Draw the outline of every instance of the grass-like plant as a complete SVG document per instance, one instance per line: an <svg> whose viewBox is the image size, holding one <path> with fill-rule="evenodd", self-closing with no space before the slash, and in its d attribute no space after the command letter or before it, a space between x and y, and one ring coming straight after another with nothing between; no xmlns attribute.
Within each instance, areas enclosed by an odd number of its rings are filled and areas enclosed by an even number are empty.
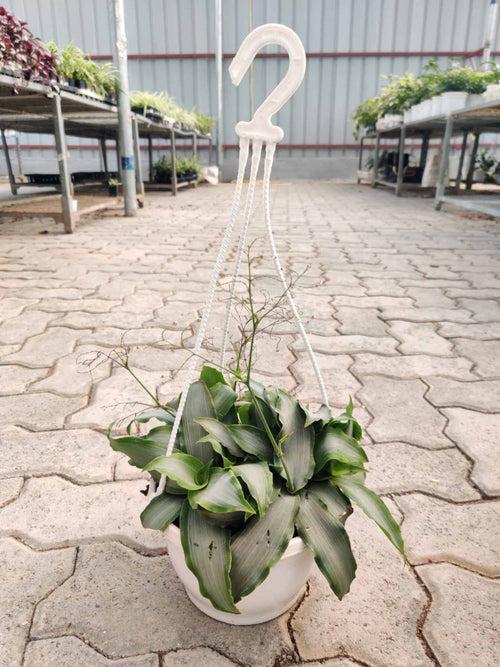
<svg viewBox="0 0 500 667"><path fill-rule="evenodd" d="M259 585L282 555L294 534L300 536L313 553L318 566L339 600L348 592L357 569L345 524L354 504L376 523L402 554L404 549L399 527L381 498L365 485L367 456L360 442L363 431L354 416L352 400L341 414L336 415L324 404L315 412L282 388L264 386L253 378L256 336L270 332L287 318L286 291L272 300L266 292L259 298L249 258L245 297L238 297L238 338L233 348L232 362L223 370L213 364L205 364L197 381L190 386L174 451L170 456L164 455L180 397L161 405L153 392L147 391L156 405L139 414L129 423L126 436L109 435L110 447L127 455L130 464L149 472L152 484L156 486L162 474L166 477L165 491L151 500L140 516L145 527L164 531L173 521L179 526L186 563L198 580L201 593L219 610L238 614L237 603ZM130 370L128 356L120 356L119 364ZM162 424L147 428L152 419Z"/></svg>
<svg viewBox="0 0 500 667"><path fill-rule="evenodd" d="M201 166L196 156L188 157L176 157L176 173L178 178L193 176L199 176L201 172ZM162 181L171 179L173 169L172 166L172 159L163 154L154 164L154 170L157 180Z"/></svg>
<svg viewBox="0 0 500 667"><path fill-rule="evenodd" d="M213 124L213 118L193 110L188 110L181 107L176 103L174 99L164 92L159 92L135 91L130 93L130 98L131 108L140 112L146 114L148 109L154 110L158 113L165 119L171 119L178 123L183 129L190 130L195 130L202 134L209 134Z"/></svg>
<svg viewBox="0 0 500 667"><path fill-rule="evenodd" d="M84 83L87 88L104 97L115 97L116 93L116 81L115 72L111 64L107 63L103 64L99 64L93 61L78 47L72 43L68 44L61 49L54 42L50 42L46 45L56 59L56 69L60 77L68 82L75 81L80 81Z"/></svg>

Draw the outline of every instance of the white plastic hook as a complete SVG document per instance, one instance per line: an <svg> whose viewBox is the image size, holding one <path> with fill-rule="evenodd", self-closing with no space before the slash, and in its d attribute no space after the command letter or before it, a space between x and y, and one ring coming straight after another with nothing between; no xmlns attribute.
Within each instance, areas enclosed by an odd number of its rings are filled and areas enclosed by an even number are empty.
<svg viewBox="0 0 500 667"><path fill-rule="evenodd" d="M234 85L239 85L258 52L264 47L270 45L279 45L287 50L289 57L289 67L285 76L257 109L251 121L247 122L241 121L237 124L235 130L239 136L270 143L278 143L283 139L284 133L281 128L271 123L271 117L281 109L299 87L303 79L306 66L306 56L301 40L293 30L286 26L279 24L265 24L254 29L243 41L229 68L229 74Z"/></svg>

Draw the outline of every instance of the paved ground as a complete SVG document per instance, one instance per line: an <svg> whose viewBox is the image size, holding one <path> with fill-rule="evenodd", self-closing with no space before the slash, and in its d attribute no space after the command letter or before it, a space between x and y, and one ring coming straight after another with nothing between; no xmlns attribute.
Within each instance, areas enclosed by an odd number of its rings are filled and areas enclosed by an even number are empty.
<svg viewBox="0 0 500 667"><path fill-rule="evenodd" d="M308 665L395 667L496 667L500 661L494 633L498 625L498 577L500 378L500 225L432 211L430 201L396 200L391 194L353 186L303 182L275 184L274 210L279 246L289 268L300 269L310 262L310 288L299 295L334 405L342 405L352 393L367 434L372 486L385 495L401 521L410 563L405 566L385 538L357 514L348 522L358 562L358 576L349 595L340 604L317 575L297 608L274 623L248 628L227 627L203 616L190 604L169 565L161 535L140 528L141 482L108 448L102 432L112 419L131 412L143 395L129 380L105 363L89 375L80 362L89 351L118 346L124 333L136 371L165 397L177 390L181 378L174 377L180 356L158 345L163 331L176 343L183 328L195 326L219 235L226 217L231 186L184 192L176 199L158 194L134 221L111 216L84 222L73 237L54 233L54 225L46 221L0 225L0 357L1 369L0 526L0 665L8 667L24 664L30 667L201 665L206 667ZM286 334L281 351L263 350L259 367L270 382L284 383L312 402L319 399L298 337Z"/></svg>

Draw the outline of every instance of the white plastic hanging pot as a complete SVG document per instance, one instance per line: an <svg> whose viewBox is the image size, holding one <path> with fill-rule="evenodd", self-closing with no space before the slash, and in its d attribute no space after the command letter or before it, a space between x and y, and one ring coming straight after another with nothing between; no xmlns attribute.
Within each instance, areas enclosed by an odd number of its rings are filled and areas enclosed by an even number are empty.
<svg viewBox="0 0 500 667"><path fill-rule="evenodd" d="M431 116L437 116L441 114L442 112L442 96L440 95L436 95L431 98Z"/></svg>
<svg viewBox="0 0 500 667"><path fill-rule="evenodd" d="M486 90L482 96L487 101L492 101L500 99L500 84L488 84Z"/></svg>
<svg viewBox="0 0 500 667"><path fill-rule="evenodd" d="M432 100L430 99L426 99L428 100L424 100L421 104L421 118L427 118L431 116L432 114Z"/></svg>
<svg viewBox="0 0 500 667"><path fill-rule="evenodd" d="M170 560L190 599L196 607L209 616L219 621L235 625L250 625L262 623L278 617L294 605L303 592L314 562L313 554L299 537L293 537L282 557L272 568L269 575L254 591L237 603L240 614L234 614L217 610L208 599L201 595L197 579L187 567L180 539L180 532L176 525L170 525L164 533L167 539Z"/></svg>

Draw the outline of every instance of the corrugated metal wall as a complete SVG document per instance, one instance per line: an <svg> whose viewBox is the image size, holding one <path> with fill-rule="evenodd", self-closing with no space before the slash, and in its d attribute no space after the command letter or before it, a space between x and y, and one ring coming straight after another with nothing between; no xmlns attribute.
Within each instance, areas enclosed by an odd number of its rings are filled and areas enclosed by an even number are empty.
<svg viewBox="0 0 500 667"><path fill-rule="evenodd" d="M419 72L430 56L407 53L475 51L483 44L489 0L252 0L223 0L223 50L227 53L235 52L249 28L249 6L253 5L253 26L268 22L279 22L291 26L302 38L306 51L310 53L305 81L292 100L278 116L277 121L285 130L285 143L294 147L279 150L278 175L346 175L353 170L354 158L351 116L353 108L363 99L376 93L383 82L382 75L410 71ZM215 115L216 100L214 50L214 0L125 0L129 54L143 56L129 60L131 89L166 90L183 105ZM27 22L34 33L46 41L52 39L61 45L72 41L92 55L112 54L111 23L107 0L3 0L5 6ZM250 115L249 76L236 90L229 80L225 59L223 143L235 144L234 124L240 119L247 119ZM257 58L254 68L254 98L257 105L286 71L286 58ZM29 165L38 165L52 153L35 148L22 150ZM20 138L23 144L33 145L52 143L52 138L32 135ZM73 160L96 160L95 151L78 150L72 152ZM234 162L234 151L226 150L226 158L230 167ZM164 54L190 54L188 58L168 57ZM404 51L408 55L389 55Z"/></svg>

